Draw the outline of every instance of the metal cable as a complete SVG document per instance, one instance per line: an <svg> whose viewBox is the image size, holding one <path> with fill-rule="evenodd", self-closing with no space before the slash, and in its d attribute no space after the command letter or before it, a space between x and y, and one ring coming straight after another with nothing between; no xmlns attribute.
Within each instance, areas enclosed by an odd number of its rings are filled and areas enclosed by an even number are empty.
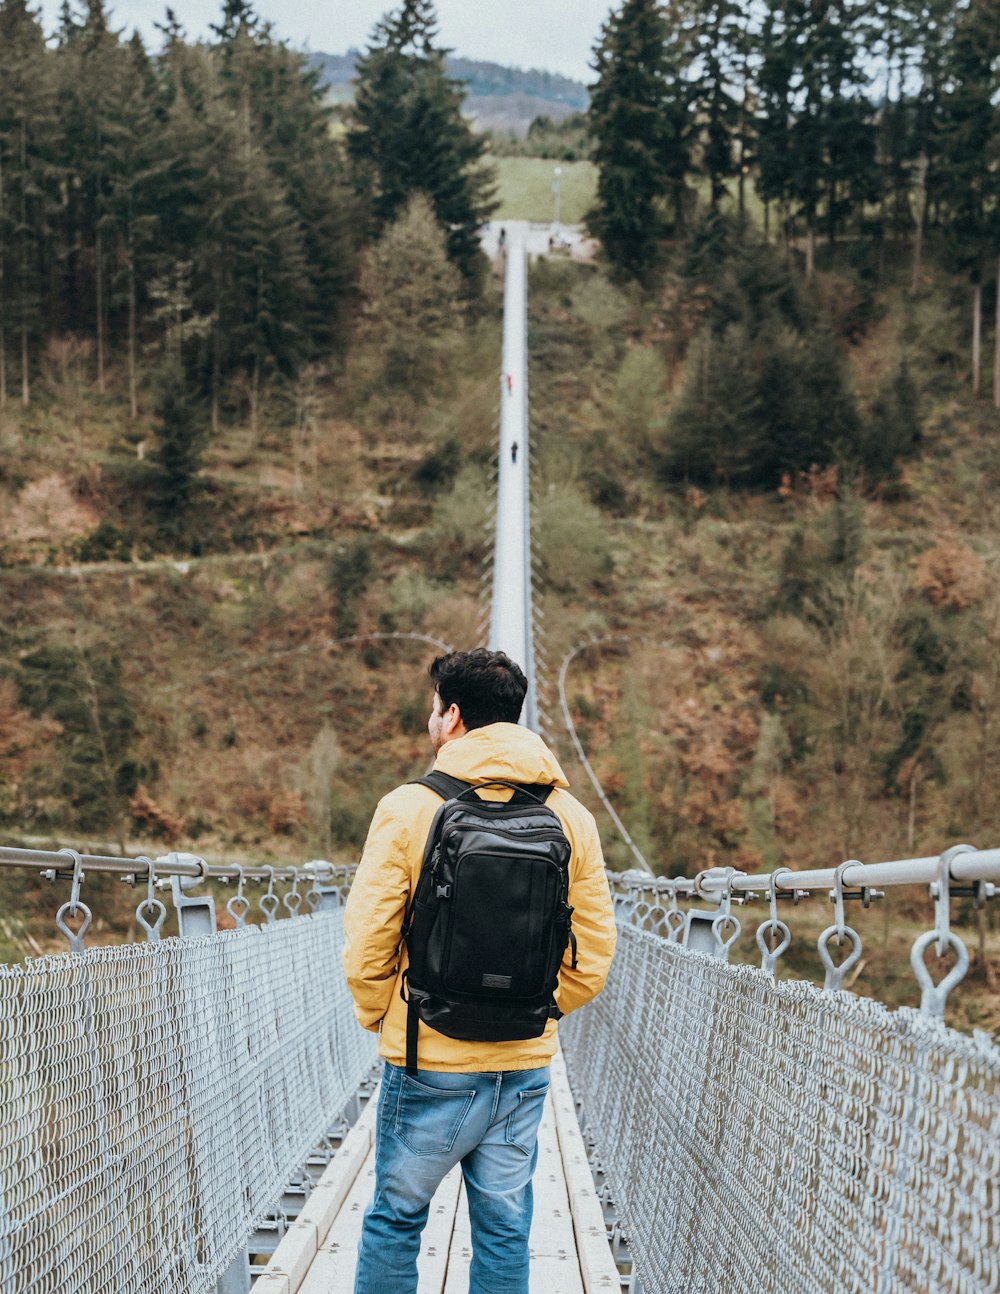
<svg viewBox="0 0 1000 1294"><path fill-rule="evenodd" d="M611 803L587 757L572 720L566 696L566 676L570 663L582 651L588 647L620 642L621 638L608 638L585 642L572 649L564 658L561 664L558 683L560 704L564 723L578 757L601 803L627 846L643 870L651 875L653 870L640 851Z"/></svg>

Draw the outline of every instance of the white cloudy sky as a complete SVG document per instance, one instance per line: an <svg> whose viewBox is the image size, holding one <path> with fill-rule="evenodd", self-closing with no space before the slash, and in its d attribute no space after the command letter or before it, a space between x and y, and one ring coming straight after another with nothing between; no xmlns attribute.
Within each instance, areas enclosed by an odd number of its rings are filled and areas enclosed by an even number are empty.
<svg viewBox="0 0 1000 1294"><path fill-rule="evenodd" d="M592 79L587 65L598 31L612 5L611 0L437 0L441 42L463 56L527 68L542 68L584 81ZM257 0L256 9L261 16L273 22L279 36L297 47L336 54L365 44L374 22L387 10L396 6L397 0L275 0ZM108 0L115 26L125 29L127 34L137 27L150 46L158 47L159 39L153 24L162 19L168 0ZM202 36L216 19L222 5L211 0L172 0L171 5L190 37ZM47 26L54 26L59 0L41 0Z"/></svg>

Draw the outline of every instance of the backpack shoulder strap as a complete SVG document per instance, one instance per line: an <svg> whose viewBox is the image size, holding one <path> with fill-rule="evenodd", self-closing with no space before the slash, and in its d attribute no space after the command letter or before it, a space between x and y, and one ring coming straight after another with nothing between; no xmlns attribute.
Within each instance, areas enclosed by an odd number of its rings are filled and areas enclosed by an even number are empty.
<svg viewBox="0 0 1000 1294"><path fill-rule="evenodd" d="M444 773L437 770L433 770L421 778L415 779L409 784L426 786L445 800L453 799L476 784ZM545 803L554 788L552 784L518 784L502 779L494 784L509 786L515 791L512 800L521 803ZM490 785L495 783L486 782L482 785Z"/></svg>
<svg viewBox="0 0 1000 1294"><path fill-rule="evenodd" d="M550 784L520 785L513 799L519 802L545 804L551 793L555 788Z"/></svg>
<svg viewBox="0 0 1000 1294"><path fill-rule="evenodd" d="M420 778L413 780L410 784L425 786L432 790L444 800L449 800L455 798L470 787L472 783L449 775L436 770L432 771Z"/></svg>

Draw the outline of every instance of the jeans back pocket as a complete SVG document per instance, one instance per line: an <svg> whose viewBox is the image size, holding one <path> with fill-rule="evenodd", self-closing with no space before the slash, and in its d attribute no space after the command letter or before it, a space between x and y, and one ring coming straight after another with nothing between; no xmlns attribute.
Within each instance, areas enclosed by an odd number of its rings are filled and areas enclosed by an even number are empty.
<svg viewBox="0 0 1000 1294"><path fill-rule="evenodd" d="M518 1093L518 1102L508 1118L505 1137L508 1143L515 1146L526 1155L530 1155L534 1148L545 1099L549 1086L547 1081L544 1086L523 1090Z"/></svg>
<svg viewBox="0 0 1000 1294"><path fill-rule="evenodd" d="M475 1089L450 1089L433 1087L403 1073L396 1105L395 1132L403 1142L415 1155L448 1154L453 1147L476 1094Z"/></svg>

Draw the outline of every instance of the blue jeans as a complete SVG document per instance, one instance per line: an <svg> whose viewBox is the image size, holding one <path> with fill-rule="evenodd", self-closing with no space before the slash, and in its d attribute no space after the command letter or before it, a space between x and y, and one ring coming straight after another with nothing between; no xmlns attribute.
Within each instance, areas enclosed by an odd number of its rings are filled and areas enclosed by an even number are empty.
<svg viewBox="0 0 1000 1294"><path fill-rule="evenodd" d="M537 1158L537 1132L548 1083L548 1068L504 1072L448 1073L422 1070L412 1079L403 1068L385 1062L377 1115L375 1195L364 1219L353 1294L417 1294L417 1256L432 1197L447 1172L461 1162L468 1201L472 1238L469 1294L528 1294L529 1239L533 1202L531 1181Z"/></svg>

